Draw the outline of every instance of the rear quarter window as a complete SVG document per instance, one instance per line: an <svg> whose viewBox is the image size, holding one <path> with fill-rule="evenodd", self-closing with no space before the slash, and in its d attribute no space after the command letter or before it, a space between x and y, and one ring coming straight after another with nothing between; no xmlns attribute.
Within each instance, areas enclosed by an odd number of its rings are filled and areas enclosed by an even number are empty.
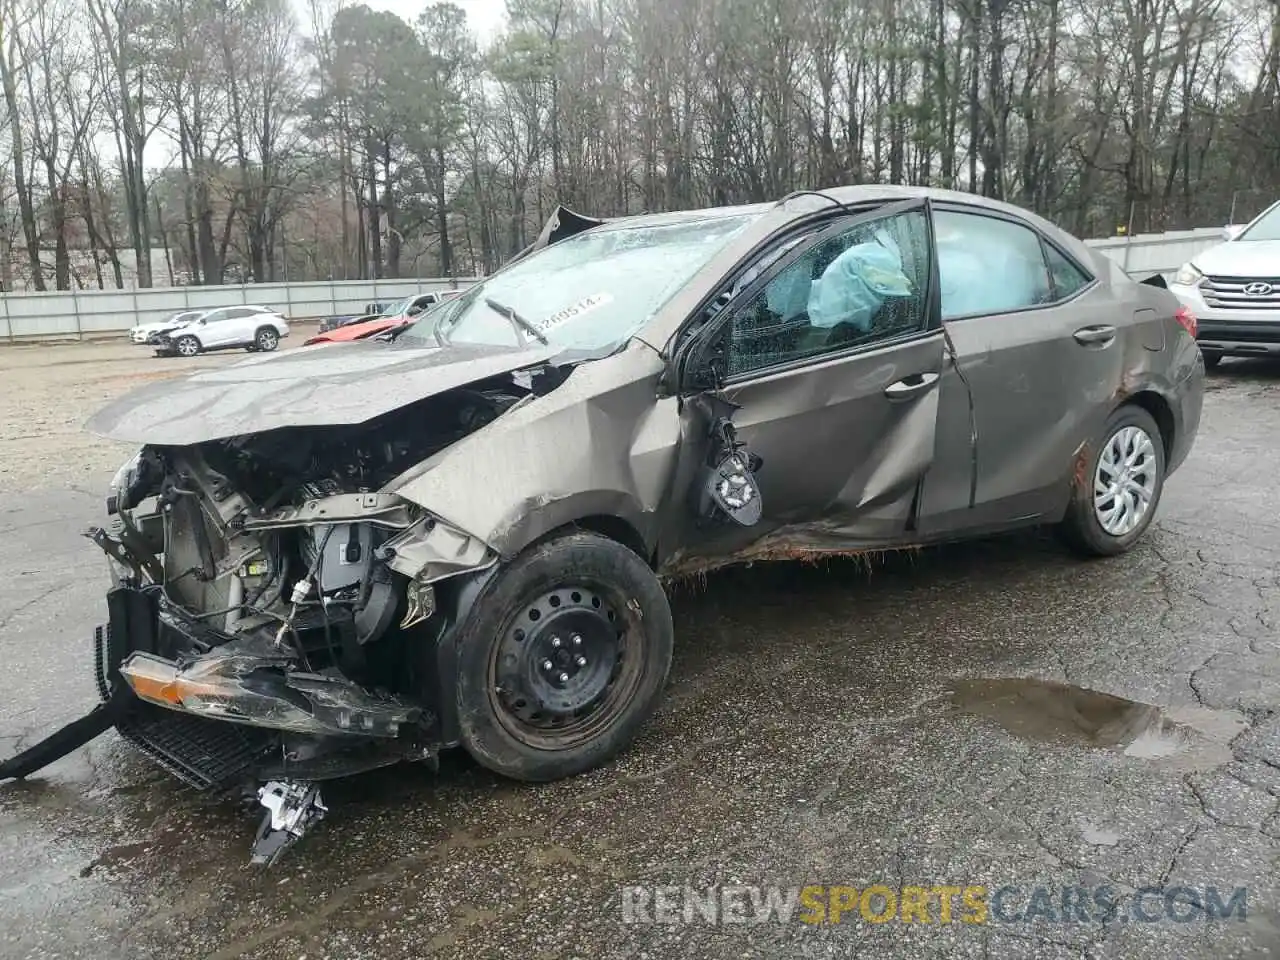
<svg viewBox="0 0 1280 960"><path fill-rule="evenodd" d="M1044 251L1052 281L1055 300L1061 300L1072 296L1091 282L1092 278L1051 244L1045 242Z"/></svg>

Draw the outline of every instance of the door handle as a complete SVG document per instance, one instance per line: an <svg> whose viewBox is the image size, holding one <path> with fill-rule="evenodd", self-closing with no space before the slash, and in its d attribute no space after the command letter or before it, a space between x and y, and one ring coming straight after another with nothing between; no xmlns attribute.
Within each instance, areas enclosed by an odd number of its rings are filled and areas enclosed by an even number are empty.
<svg viewBox="0 0 1280 960"><path fill-rule="evenodd" d="M1096 345L1105 346L1110 344L1116 338L1116 329L1112 326L1099 325L1081 328L1073 334L1075 340L1084 345Z"/></svg>
<svg viewBox="0 0 1280 960"><path fill-rule="evenodd" d="M910 398L931 388L939 379L939 373L930 372L919 374L914 374L887 386L884 390L885 396L892 401Z"/></svg>

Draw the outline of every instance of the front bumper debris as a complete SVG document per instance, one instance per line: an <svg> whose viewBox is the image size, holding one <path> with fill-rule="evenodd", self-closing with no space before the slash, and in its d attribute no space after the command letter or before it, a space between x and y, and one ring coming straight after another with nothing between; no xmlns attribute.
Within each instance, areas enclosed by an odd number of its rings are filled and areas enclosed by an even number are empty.
<svg viewBox="0 0 1280 960"><path fill-rule="evenodd" d="M251 855L251 863L270 866L311 827L322 820L328 809L322 803L318 786L313 783L289 780L268 782L258 790L258 800L266 811L257 833Z"/></svg>
<svg viewBox="0 0 1280 960"><path fill-rule="evenodd" d="M98 705L87 715L72 722L45 739L19 754L0 764L0 780L11 779L22 779L87 743L115 725L122 711L123 704L119 702L106 702Z"/></svg>
<svg viewBox="0 0 1280 960"><path fill-rule="evenodd" d="M0 779L22 779L59 759L114 726L120 736L179 779L200 790L221 791L264 781L257 798L267 810L255 840L251 861L268 866L326 814L317 782L403 761L433 762L439 746L438 717L387 694L371 692L340 675L307 673L291 669L288 656L266 640L227 636L204 623L184 619L163 603L156 589L120 586L108 592L109 624L97 630L94 640L94 677L101 701L91 712L0 765Z"/></svg>

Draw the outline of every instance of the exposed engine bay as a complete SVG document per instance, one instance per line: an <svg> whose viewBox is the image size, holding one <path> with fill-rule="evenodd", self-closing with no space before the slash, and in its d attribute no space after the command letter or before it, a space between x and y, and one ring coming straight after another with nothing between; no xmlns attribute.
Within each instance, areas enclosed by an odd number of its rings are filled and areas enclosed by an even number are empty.
<svg viewBox="0 0 1280 960"><path fill-rule="evenodd" d="M521 398L515 390L459 390L415 404L355 428L292 428L183 448L144 448L117 482L112 506L130 542L146 545L130 557L163 588L166 601L233 635L248 634L266 627L285 631L308 661L335 667L341 660L339 639L371 644L385 635L406 598L405 579L393 571L397 535L431 520L409 504L376 492L401 473L490 422Z"/></svg>
<svg viewBox="0 0 1280 960"><path fill-rule="evenodd" d="M344 668L360 679L376 680L377 670L357 648L382 640L409 605L408 571L395 562L398 545L438 523L416 507L380 490L398 475L488 423L522 398L516 387L506 390L458 390L411 405L356 428L292 428L182 448L146 447L118 475L107 510L117 517L114 533L124 549L114 554L138 581L151 580L176 615L189 616L232 637L264 636L316 669Z"/></svg>
<svg viewBox="0 0 1280 960"><path fill-rule="evenodd" d="M456 744L441 639L453 623L470 584L498 559L485 544L383 488L399 476L500 416L531 393L512 376L424 399L358 426L289 428L183 447L146 446L117 473L106 505L110 523L88 534L109 556L116 586L107 597L111 623L96 637L99 692L119 732L187 782L204 789L267 781L257 794L266 811L253 859L269 864L325 812L314 782L408 759L433 761L439 748Z"/></svg>

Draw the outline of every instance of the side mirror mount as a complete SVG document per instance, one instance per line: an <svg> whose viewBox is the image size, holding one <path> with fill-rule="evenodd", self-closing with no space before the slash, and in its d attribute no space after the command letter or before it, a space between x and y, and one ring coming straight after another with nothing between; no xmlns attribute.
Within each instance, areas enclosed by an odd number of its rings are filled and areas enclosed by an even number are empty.
<svg viewBox="0 0 1280 960"><path fill-rule="evenodd" d="M1223 240L1229 242L1236 240L1243 231L1247 225L1245 224L1234 224L1223 227L1222 236Z"/></svg>
<svg viewBox="0 0 1280 960"><path fill-rule="evenodd" d="M726 327L714 335L714 339L706 342L690 357L687 365L683 371L683 382L679 384L681 392L688 394L719 390L723 385L728 369L727 356L729 343L728 328Z"/></svg>
<svg viewBox="0 0 1280 960"><path fill-rule="evenodd" d="M700 474L700 482L695 490L697 515L704 520L725 521L747 527L755 525L762 517L761 493L755 475L761 468L762 460L747 449L746 444L738 439L732 417L738 406L717 393L706 393L695 401L703 416L709 420L707 456Z"/></svg>

